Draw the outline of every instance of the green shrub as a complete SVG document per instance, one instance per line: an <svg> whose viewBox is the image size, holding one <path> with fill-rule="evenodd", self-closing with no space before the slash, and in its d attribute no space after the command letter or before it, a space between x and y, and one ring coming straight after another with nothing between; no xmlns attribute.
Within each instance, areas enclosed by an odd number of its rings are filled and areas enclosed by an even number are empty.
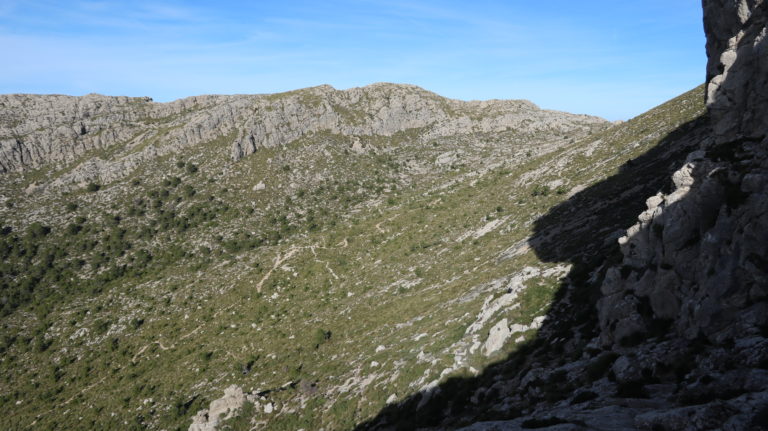
<svg viewBox="0 0 768 431"><path fill-rule="evenodd" d="M72 236L76 235L82 230L82 226L77 224L72 223L67 226L66 231L68 235Z"/></svg>
<svg viewBox="0 0 768 431"><path fill-rule="evenodd" d="M164 179L162 183L164 187L170 187L174 188L178 186L181 182L181 178L175 176L173 177Z"/></svg>
<svg viewBox="0 0 768 431"><path fill-rule="evenodd" d="M94 332L99 335L106 333L109 329L112 323L107 320L103 319L97 319L95 323L94 324Z"/></svg>
<svg viewBox="0 0 768 431"><path fill-rule="evenodd" d="M27 229L27 236L32 239L38 239L43 237L47 235L51 232L51 227L45 226L38 222L32 222Z"/></svg>
<svg viewBox="0 0 768 431"><path fill-rule="evenodd" d="M183 193L185 197L190 198L196 194L196 190L190 185L185 185L183 188L182 193Z"/></svg>
<svg viewBox="0 0 768 431"><path fill-rule="evenodd" d="M136 330L141 327L144 323L144 319L142 318L140 318L136 317L138 318L133 318L130 323L131 328L135 330Z"/></svg>
<svg viewBox="0 0 768 431"><path fill-rule="evenodd" d="M550 193L550 188L546 185L535 185L531 193L532 196L548 196Z"/></svg>
<svg viewBox="0 0 768 431"><path fill-rule="evenodd" d="M89 192L96 192L100 190L101 189L101 185L91 182L86 186L86 190Z"/></svg>
<svg viewBox="0 0 768 431"><path fill-rule="evenodd" d="M315 349L318 349L321 345L325 343L331 339L332 334L330 330L324 330L320 328L317 328L313 336L312 343Z"/></svg>
<svg viewBox="0 0 768 431"><path fill-rule="evenodd" d="M49 339L47 339L42 336L37 339L36 346L35 346L37 351L39 352L43 352L45 351L52 345L53 341Z"/></svg>

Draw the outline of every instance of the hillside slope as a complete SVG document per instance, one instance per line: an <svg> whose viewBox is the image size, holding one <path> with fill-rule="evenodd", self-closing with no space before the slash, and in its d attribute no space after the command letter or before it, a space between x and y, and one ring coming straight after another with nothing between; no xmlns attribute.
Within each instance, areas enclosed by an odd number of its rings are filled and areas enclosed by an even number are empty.
<svg viewBox="0 0 768 431"><path fill-rule="evenodd" d="M349 429L421 391L433 392L444 382L477 375L537 337L565 275L582 265L556 256L586 245L599 255L604 237L631 223L634 206L618 211L599 194L584 194L609 177L635 166L653 166L653 175L628 177L604 191L629 203L657 188L658 179L672 172L678 159L701 133L702 89L697 89L624 124L613 125L595 118L539 110L525 101L456 102L413 87L380 85L341 92L322 87L269 96L209 96L162 104L126 98L3 95L4 113L2 197L3 300L1 424L6 428L68 429L85 428L187 429L202 429L217 422L217 413L232 417L217 427L238 429L246 424L271 429ZM566 223L555 230L536 225L548 212ZM589 199L577 216L560 203ZM659 156L647 161L642 155L657 147ZM436 414L421 413L427 424L443 416ZM562 240L567 230L579 232L572 242ZM593 233L589 219L606 221ZM587 319L585 332L594 329L594 319Z"/></svg>

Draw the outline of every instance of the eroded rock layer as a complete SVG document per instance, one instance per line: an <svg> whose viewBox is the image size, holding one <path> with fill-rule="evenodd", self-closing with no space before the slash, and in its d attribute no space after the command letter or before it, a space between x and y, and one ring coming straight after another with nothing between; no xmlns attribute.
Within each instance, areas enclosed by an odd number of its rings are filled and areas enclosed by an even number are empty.
<svg viewBox="0 0 768 431"><path fill-rule="evenodd" d="M608 124L600 118L541 110L528 101L501 101L465 102L447 99L414 86L382 83L340 91L326 85L274 95L197 96L166 103L154 103L151 99L90 95L79 97L52 95L0 95L0 173L21 172L44 168L71 169L57 181L67 183L97 180L108 182L124 178L143 162L211 141L222 140L230 146L231 158L237 160L260 149L289 144L304 136L322 132L347 136L389 136L411 130L421 141L458 134L500 132L513 129L535 133L555 130L578 135L594 126Z"/></svg>

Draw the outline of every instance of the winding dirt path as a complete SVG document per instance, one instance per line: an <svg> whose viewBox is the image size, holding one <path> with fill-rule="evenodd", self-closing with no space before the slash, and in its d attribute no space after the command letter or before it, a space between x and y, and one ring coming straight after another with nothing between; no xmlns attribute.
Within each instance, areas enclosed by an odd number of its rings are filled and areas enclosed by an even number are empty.
<svg viewBox="0 0 768 431"><path fill-rule="evenodd" d="M161 341L154 341L142 347L133 357L131 361L131 362L135 364L138 357L151 346L156 343L160 348L160 349L164 351L169 350L169 349L174 347L174 344L169 347L164 346Z"/></svg>
<svg viewBox="0 0 768 431"><path fill-rule="evenodd" d="M279 254L275 257L273 267L269 269L262 279L259 282L256 287L257 292L261 292L263 285L268 279L275 270L282 265L285 261L289 259L303 247L299 247L293 246L283 255Z"/></svg>
<svg viewBox="0 0 768 431"><path fill-rule="evenodd" d="M376 224L375 227L379 233L387 233L388 231L382 228L381 225L385 223L391 222L393 220L398 216L396 215L391 217Z"/></svg>

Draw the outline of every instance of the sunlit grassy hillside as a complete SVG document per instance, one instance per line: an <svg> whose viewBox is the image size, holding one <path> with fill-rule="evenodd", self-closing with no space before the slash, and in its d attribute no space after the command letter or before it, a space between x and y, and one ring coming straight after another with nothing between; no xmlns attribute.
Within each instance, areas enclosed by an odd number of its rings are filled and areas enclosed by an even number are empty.
<svg viewBox="0 0 768 431"><path fill-rule="evenodd" d="M467 133L431 138L417 128L390 135L347 135L320 130L232 161L230 147L235 132L144 161L125 178L57 187L54 183L71 169L65 165L0 176L2 234L1 238L0 429L188 429L192 416L234 383L258 398L229 423L234 430L246 423L268 429L350 429L389 404L455 375L475 375L531 339L569 265L562 262L542 262L527 243L535 221L555 205L619 170L621 166L652 148L672 130L704 113L702 89L697 88L635 119L619 124L595 123L569 134L559 129ZM485 344L491 328L504 318L523 327L497 351L488 353ZM125 149L115 148L97 156L106 160ZM320 103L312 96L301 103ZM50 185L36 192L29 186Z"/></svg>

